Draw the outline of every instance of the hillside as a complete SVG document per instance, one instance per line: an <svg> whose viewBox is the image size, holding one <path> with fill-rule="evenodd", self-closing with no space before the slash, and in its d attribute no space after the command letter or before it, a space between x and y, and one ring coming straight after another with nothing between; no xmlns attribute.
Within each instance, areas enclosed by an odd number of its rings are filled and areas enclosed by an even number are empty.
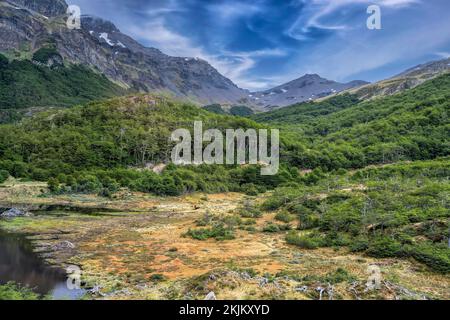
<svg viewBox="0 0 450 320"><path fill-rule="evenodd" d="M357 102L356 97L349 95L334 97L321 102L305 103L272 112L252 116L253 119L282 129L288 146L284 151L284 155L290 163L300 167L313 169L319 167L328 170L343 168L361 168L371 164L390 163L403 160L423 160L449 155L448 129L449 121L448 114L450 91L450 75L446 74L415 88L396 95L367 101Z"/></svg>
<svg viewBox="0 0 450 320"><path fill-rule="evenodd" d="M88 102L94 100L103 99L125 94L126 90L111 82L104 76L95 72L88 68L80 65L72 65L64 66L61 61L60 65L47 66L48 59L35 54L35 59L43 58L43 61L17 60L10 61L4 56L0 54L0 115L1 113L0 122L6 122L9 120L14 120L14 116L21 116L18 114L40 107L67 107Z"/></svg>
<svg viewBox="0 0 450 320"><path fill-rule="evenodd" d="M192 104L176 101L162 96L146 95L138 95L91 103L64 110L52 110L40 113L17 124L0 126L0 169L17 178L26 178L39 181L46 181L52 178L52 183L57 185L61 183L67 192L101 192L104 188L114 191L119 187L129 187L134 190L169 195L176 195L197 191L213 192L228 191L260 192L298 176L298 173L282 169L278 176L260 176L258 167L220 166L176 167L168 164L175 144L168 141L172 132L180 128L193 129L194 120L202 120L204 129L215 128L223 131L230 128L256 128L263 127L252 121L238 117L216 115L203 110ZM161 176L151 170L158 166L165 168Z"/></svg>
<svg viewBox="0 0 450 320"><path fill-rule="evenodd" d="M354 94L363 99L371 99L377 97L392 95L415 87L427 81L437 77L450 71L450 58L441 60L433 61L419 65L418 65L390 78L371 84L366 85L359 88L347 90L348 93Z"/></svg>

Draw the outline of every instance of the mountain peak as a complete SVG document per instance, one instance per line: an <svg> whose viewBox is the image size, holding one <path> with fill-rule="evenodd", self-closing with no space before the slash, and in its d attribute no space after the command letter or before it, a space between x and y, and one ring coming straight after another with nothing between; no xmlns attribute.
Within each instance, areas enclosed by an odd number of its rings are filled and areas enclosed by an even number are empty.
<svg viewBox="0 0 450 320"><path fill-rule="evenodd" d="M367 82L357 80L347 83L341 83L324 78L317 74L306 74L299 78L282 85L266 91L254 93L249 96L250 100L260 108L265 109L272 109L286 106L306 101L310 101L329 96L348 89L361 86L367 84Z"/></svg>

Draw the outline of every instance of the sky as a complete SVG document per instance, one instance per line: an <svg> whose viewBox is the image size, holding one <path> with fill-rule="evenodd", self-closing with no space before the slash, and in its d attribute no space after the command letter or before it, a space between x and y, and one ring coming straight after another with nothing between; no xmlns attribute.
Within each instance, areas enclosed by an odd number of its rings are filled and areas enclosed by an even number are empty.
<svg viewBox="0 0 450 320"><path fill-rule="evenodd" d="M92 14L114 22L122 32L131 36L144 45L157 48L168 55L203 58L242 88L253 90L267 89L297 78L307 73L316 73L328 79L344 82L354 80L376 81L390 77L418 64L450 56L450 1L446 0L67 0L68 3L80 6L82 14ZM367 20L371 15L366 11L370 5L378 5L381 11L381 30L371 30L367 28Z"/></svg>

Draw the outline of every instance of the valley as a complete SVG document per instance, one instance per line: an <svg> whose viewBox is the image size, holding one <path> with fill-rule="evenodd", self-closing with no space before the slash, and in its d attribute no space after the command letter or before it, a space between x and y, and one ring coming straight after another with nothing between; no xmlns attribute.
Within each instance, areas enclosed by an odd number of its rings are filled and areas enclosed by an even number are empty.
<svg viewBox="0 0 450 320"><path fill-rule="evenodd" d="M415 261L395 258L377 259L350 252L346 249L300 249L285 243L283 233L271 233L261 231L266 224L275 220L275 213L266 213L255 221L255 231L237 230L235 240L219 241L213 239L203 241L184 236L189 229L197 227L195 222L208 214L215 216L234 216L247 201L253 203L263 201L267 196L255 198L232 193L209 195L192 195L179 198L161 198L140 194L123 194L121 198L107 201L94 195L64 196L42 196L46 184L22 183L11 180L0 189L2 199L11 199L7 206L25 206L38 211L31 217L0 220L0 227L6 231L27 234L48 262L59 266L76 265L82 268L82 280L91 291L85 298L92 299L202 299L211 291L220 299L320 299L361 299L381 298L386 299L448 299L449 276L431 272ZM381 268L383 277L382 290L365 292L369 265L376 265ZM42 212L46 206L57 206L64 209ZM74 249L56 245L66 241L73 243ZM86 208L92 211L88 214L82 212Z"/></svg>
<svg viewBox="0 0 450 320"><path fill-rule="evenodd" d="M151 20L138 28L123 28L134 34L136 40L108 20L91 15L80 15L81 28L67 28L68 4L63 0L9 0L0 2L0 300L444 300L450 300L450 60L445 52L398 59L382 66L361 66L360 50L323 53L328 38L354 30L307 25L294 33L297 22L282 33L284 45L261 42L268 49L228 51L216 42L213 49L206 40L214 30L198 30L192 39L165 25L176 21L179 28L189 25L193 17L181 17L188 11L165 7L142 16L118 0L103 3L116 5L140 22ZM250 31L265 37L274 25L262 20L230 39L252 48L263 38L248 35ZM326 66L335 59L344 60L337 72L327 74L347 81L332 81L315 73L326 69L303 61L320 61ZM394 76L372 83L356 79L368 74L377 79L389 69ZM217 9L213 4L195 18L200 21ZM300 69L306 75L278 86ZM337 44L351 50L353 39L339 40ZM359 29L365 37L386 34ZM398 73L412 61L418 65ZM247 89L238 86L224 74L243 84ZM442 60L422 62L438 55ZM327 11L351 4L343 2ZM130 27L119 17L120 26ZM250 9L249 16L261 14ZM295 54L303 57L295 64ZM165 44L161 50L152 44Z"/></svg>

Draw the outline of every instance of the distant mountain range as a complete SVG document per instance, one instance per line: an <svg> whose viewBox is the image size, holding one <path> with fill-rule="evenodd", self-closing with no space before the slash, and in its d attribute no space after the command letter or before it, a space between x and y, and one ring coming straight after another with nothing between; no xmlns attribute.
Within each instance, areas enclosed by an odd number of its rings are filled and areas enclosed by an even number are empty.
<svg viewBox="0 0 450 320"><path fill-rule="evenodd" d="M240 88L229 79L222 75L207 62L199 58L183 57L171 57L154 48L145 47L130 37L124 34L111 22L93 16L82 16L81 30L69 30L66 25L67 13L67 3L63 0L8 0L0 2L0 52L11 59L30 60L36 52L43 48L50 48L60 55L65 64L80 64L106 76L112 82L132 91L151 92L160 91L169 93L177 97L188 99L201 105L218 104L230 106L245 105L259 111L267 111L307 101L319 99L344 92L352 92L362 99L369 99L376 96L393 94L416 86L450 69L449 59L421 65L406 71L390 79L373 84L358 80L347 83L341 83L325 79L316 74L307 74L298 79L265 91L253 92Z"/></svg>
<svg viewBox="0 0 450 320"><path fill-rule="evenodd" d="M358 80L347 83L341 83L325 79L316 74L307 74L300 78L268 90L249 94L249 101L254 105L265 111L278 108L283 107L297 103L314 100L332 95L348 89L362 86L368 84L368 82Z"/></svg>

